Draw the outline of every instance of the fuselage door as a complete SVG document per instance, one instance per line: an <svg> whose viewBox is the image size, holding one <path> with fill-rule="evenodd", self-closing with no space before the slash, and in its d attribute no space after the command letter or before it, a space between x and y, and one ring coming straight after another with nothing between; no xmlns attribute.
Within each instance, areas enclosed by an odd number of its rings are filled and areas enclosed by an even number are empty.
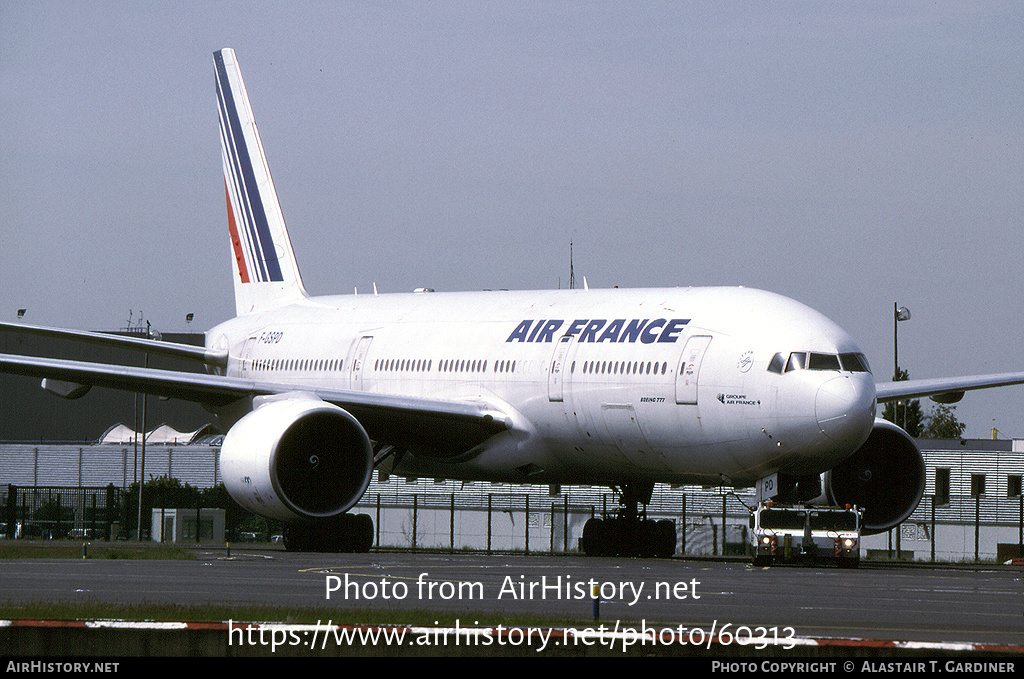
<svg viewBox="0 0 1024 679"><path fill-rule="evenodd" d="M251 374L252 364L252 351L258 339L254 336L247 339L243 347L241 354L241 359L239 369L239 374L244 377Z"/></svg>
<svg viewBox="0 0 1024 679"><path fill-rule="evenodd" d="M363 390L363 371L367 353L373 338L372 336L361 336L357 342L350 365L350 388L354 390Z"/></svg>
<svg viewBox="0 0 1024 679"><path fill-rule="evenodd" d="M548 385L549 402L559 402L563 401L563 394L567 356L574 337L571 335L562 335L556 345L550 365Z"/></svg>
<svg viewBox="0 0 1024 679"><path fill-rule="evenodd" d="M706 350L711 340L711 336L691 336L685 344L676 376L676 404L696 405L698 398L698 381L700 369Z"/></svg>

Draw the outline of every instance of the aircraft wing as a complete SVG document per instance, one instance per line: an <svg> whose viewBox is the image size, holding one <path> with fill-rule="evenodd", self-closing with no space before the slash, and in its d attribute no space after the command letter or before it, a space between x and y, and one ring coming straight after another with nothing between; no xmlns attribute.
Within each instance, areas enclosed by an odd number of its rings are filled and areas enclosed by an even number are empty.
<svg viewBox="0 0 1024 679"><path fill-rule="evenodd" d="M379 394L369 392L315 388L298 388L294 385L217 375L5 354L0 354L0 372L175 398L217 406L252 397L301 391L342 407L358 419L372 440L383 443L402 444L416 443L441 447L449 451L464 451L513 426L508 414L484 402L450 401Z"/></svg>
<svg viewBox="0 0 1024 679"><path fill-rule="evenodd" d="M959 400L966 391L1020 384L1024 383L1024 372L943 378L910 380L876 384L876 397L879 402L884 402L929 396L941 403L953 403Z"/></svg>
<svg viewBox="0 0 1024 679"><path fill-rule="evenodd" d="M0 331L49 337L114 347L127 350L142 351L152 354L187 360L194 360L215 366L226 366L228 356L227 351L217 351L198 346L168 342L141 336L137 337L104 333L0 322Z"/></svg>

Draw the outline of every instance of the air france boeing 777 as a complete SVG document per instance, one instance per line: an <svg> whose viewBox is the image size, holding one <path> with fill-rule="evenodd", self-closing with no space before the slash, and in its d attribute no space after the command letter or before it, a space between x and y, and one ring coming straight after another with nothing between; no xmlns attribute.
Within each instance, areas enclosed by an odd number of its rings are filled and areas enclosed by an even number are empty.
<svg viewBox="0 0 1024 679"><path fill-rule="evenodd" d="M1 371L44 378L44 388L72 397L95 385L199 401L216 412L227 432L221 451L222 478L235 500L255 513L289 523L288 547L367 549L372 542L372 522L347 514L366 490L373 473L515 483L608 485L619 492L622 509L614 520L593 519L584 527L583 546L588 553L672 554L676 543L674 527L641 519L655 482L748 487L759 483L764 496L862 506L868 531L884 531L907 519L922 498L925 482L923 459L910 435L876 416L877 402L929 395L951 402L967 390L1024 382L1024 373L876 384L865 356L847 333L816 311L783 296L746 288L611 289L309 296L304 289L234 52L226 48L214 54L227 208L237 316L207 331L205 348L84 332L3 324L7 330L60 336L193 359L208 367L205 374L6 355L0 356Z"/></svg>

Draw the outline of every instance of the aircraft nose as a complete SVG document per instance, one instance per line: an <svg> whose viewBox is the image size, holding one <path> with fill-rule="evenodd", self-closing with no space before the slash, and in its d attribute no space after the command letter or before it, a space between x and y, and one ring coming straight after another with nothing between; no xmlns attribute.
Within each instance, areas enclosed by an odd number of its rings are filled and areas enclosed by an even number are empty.
<svg viewBox="0 0 1024 679"><path fill-rule="evenodd" d="M859 446L866 438L870 431L874 421L874 396L873 383L856 375L852 376L844 375L829 380L819 387L815 400L815 413L818 425L824 435L835 442Z"/></svg>

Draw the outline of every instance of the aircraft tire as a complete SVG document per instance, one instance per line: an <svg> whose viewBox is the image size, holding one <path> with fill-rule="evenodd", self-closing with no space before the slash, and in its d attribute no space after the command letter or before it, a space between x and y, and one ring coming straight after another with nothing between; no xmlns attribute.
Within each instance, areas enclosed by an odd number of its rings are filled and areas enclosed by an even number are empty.
<svg viewBox="0 0 1024 679"><path fill-rule="evenodd" d="M352 529L353 534L352 551L359 553L365 553L370 551L373 545L374 537L374 528L373 521L369 515L363 514L353 515L354 519Z"/></svg>
<svg viewBox="0 0 1024 679"><path fill-rule="evenodd" d="M643 558L651 558L660 555L662 550L660 532L656 521L648 519L640 523L635 538L639 543L634 550L629 550L635 554Z"/></svg>
<svg viewBox="0 0 1024 679"><path fill-rule="evenodd" d="M675 525L673 520L664 519L657 522L656 527L656 536L657 552L656 556L663 558L669 558L675 554L677 537Z"/></svg>
<svg viewBox="0 0 1024 679"><path fill-rule="evenodd" d="M589 556L601 556L605 555L605 539L606 529L603 520L595 517L587 520L585 523L581 540L581 546L584 553Z"/></svg>

